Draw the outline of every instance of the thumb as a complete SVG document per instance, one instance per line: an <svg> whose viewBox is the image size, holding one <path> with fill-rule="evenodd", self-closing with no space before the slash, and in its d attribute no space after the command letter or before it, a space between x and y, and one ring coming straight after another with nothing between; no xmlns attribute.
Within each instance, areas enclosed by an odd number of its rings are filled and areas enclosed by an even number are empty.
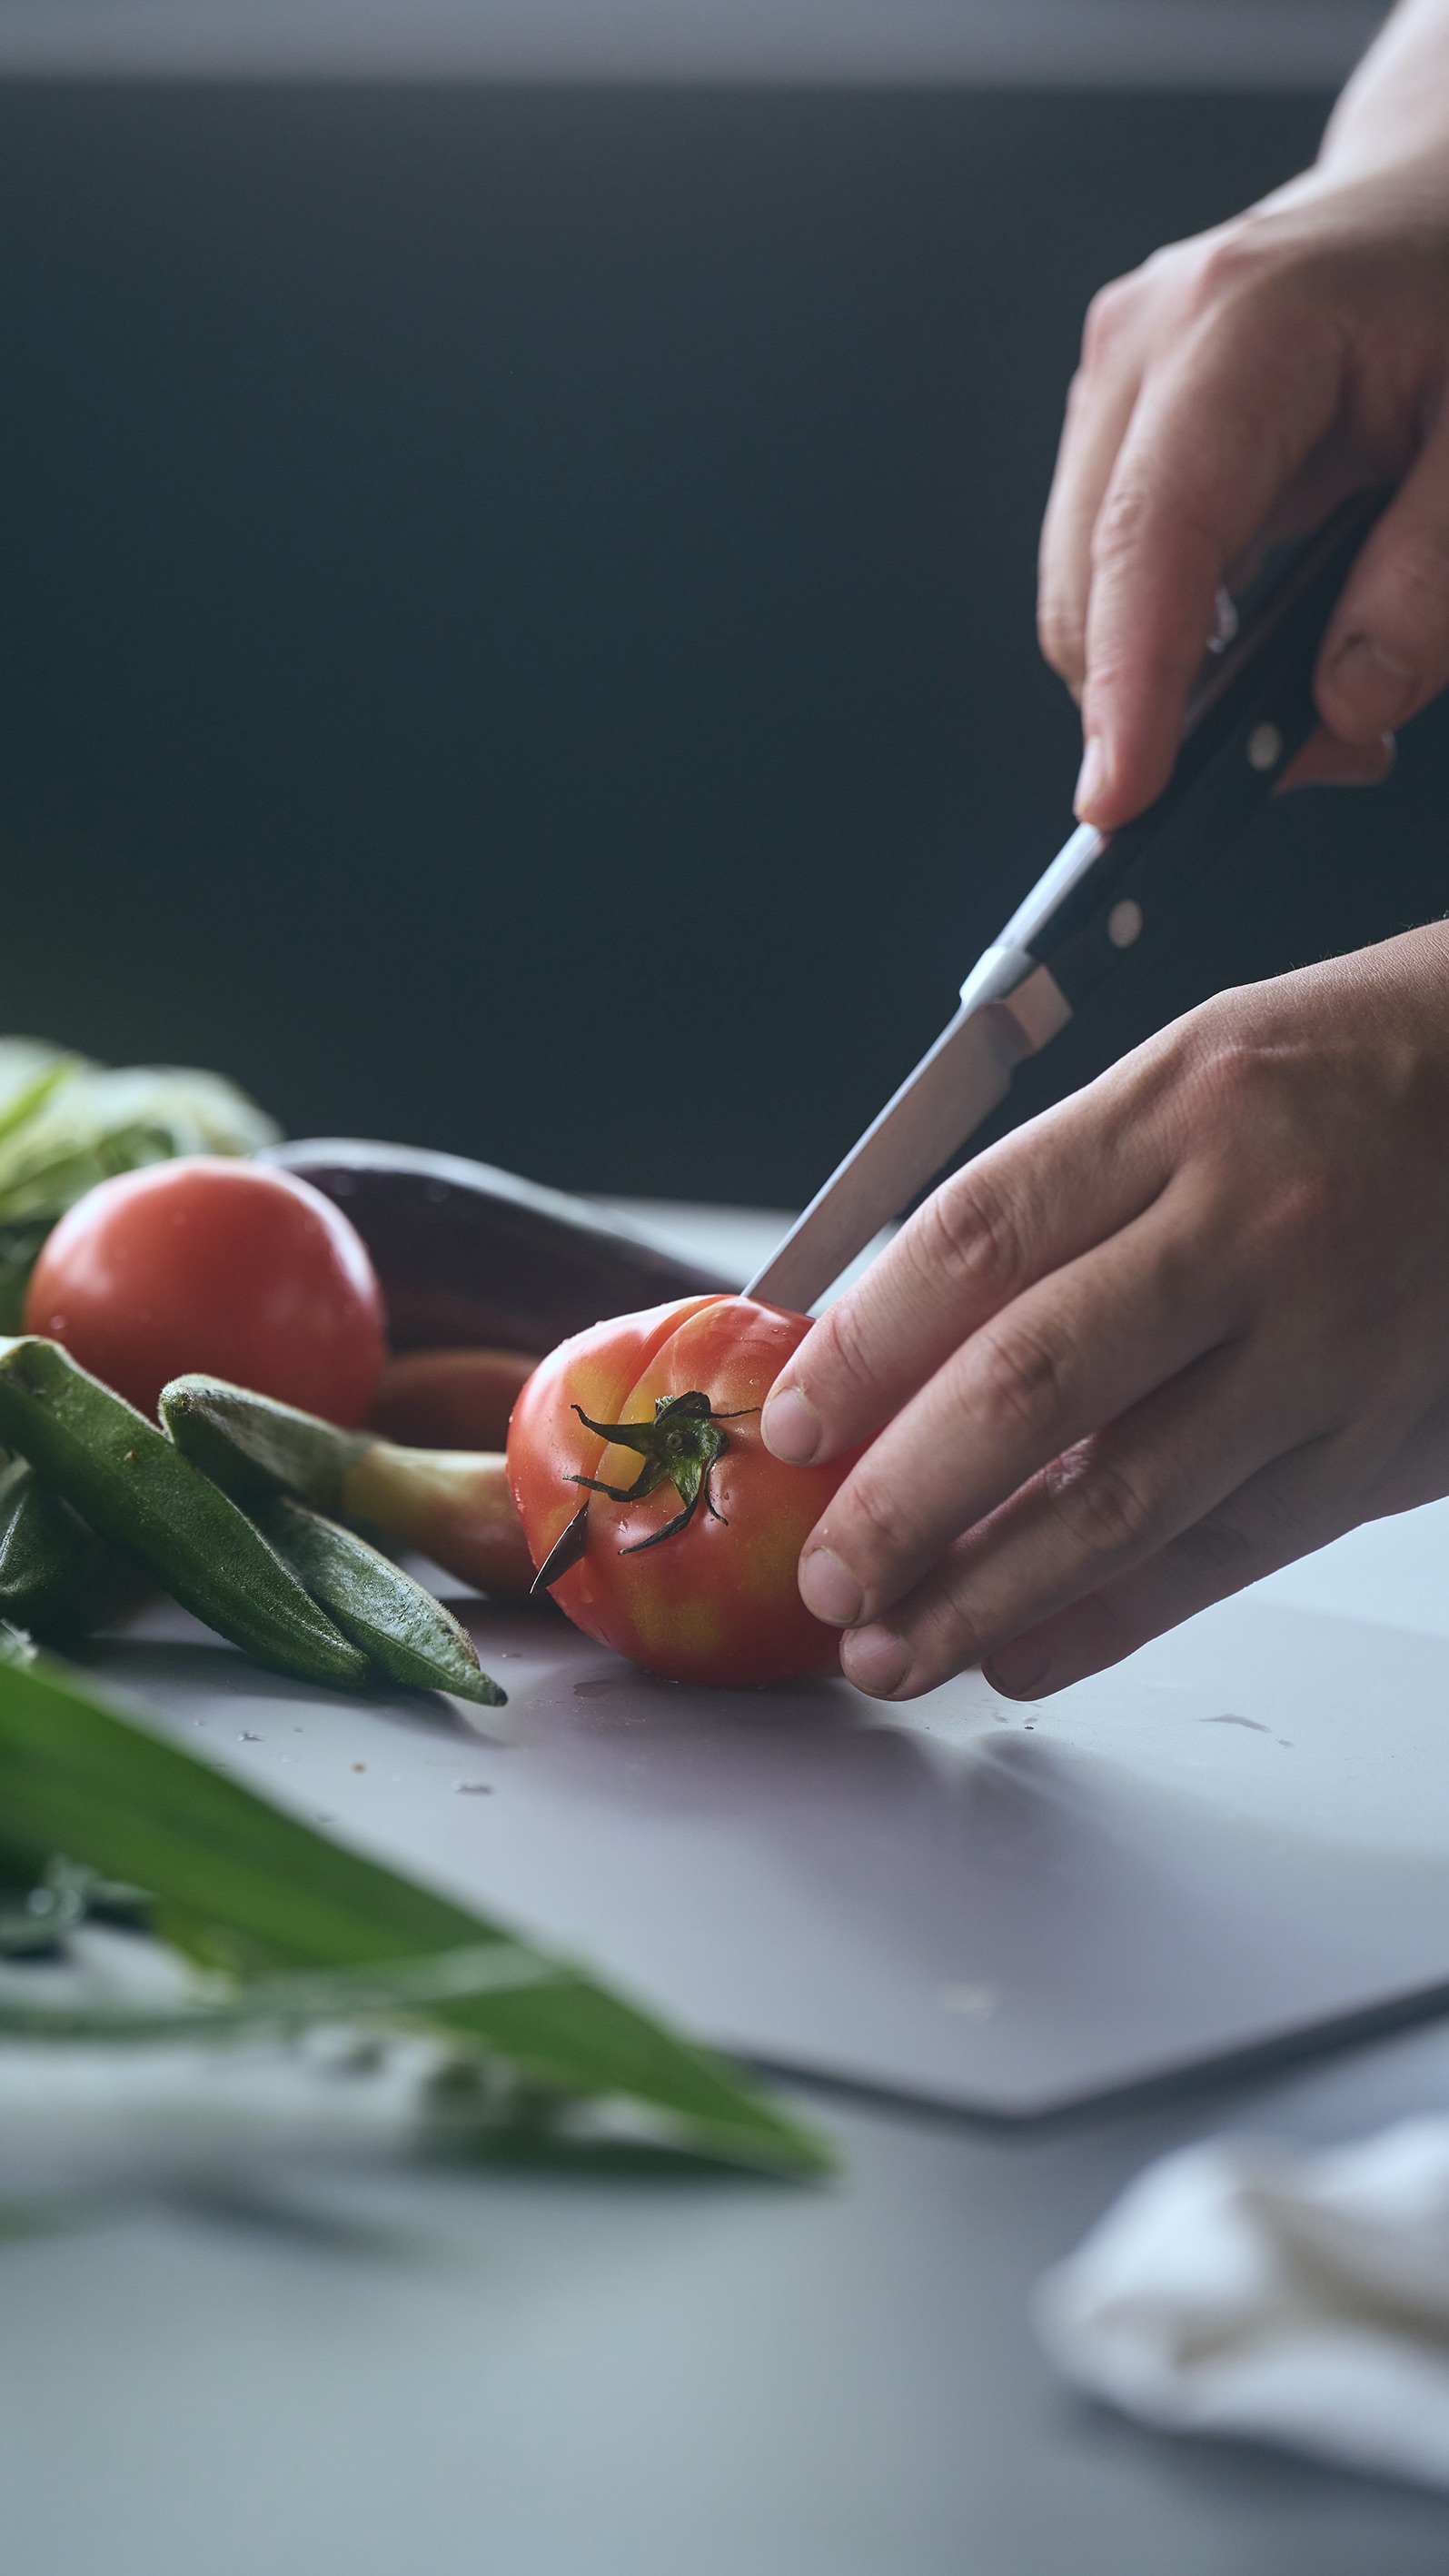
<svg viewBox="0 0 1449 2576"><path fill-rule="evenodd" d="M1365 743L1346 743L1320 725L1277 780L1274 795L1288 794L1307 787L1371 786L1380 784L1392 774L1396 753L1395 737L1389 733Z"/></svg>
<svg viewBox="0 0 1449 2576"><path fill-rule="evenodd" d="M1315 692L1319 713L1330 731L1345 742L1367 746L1402 724L1449 684L1449 410L1442 410L1403 487L1365 543L1331 622L1319 656Z"/></svg>

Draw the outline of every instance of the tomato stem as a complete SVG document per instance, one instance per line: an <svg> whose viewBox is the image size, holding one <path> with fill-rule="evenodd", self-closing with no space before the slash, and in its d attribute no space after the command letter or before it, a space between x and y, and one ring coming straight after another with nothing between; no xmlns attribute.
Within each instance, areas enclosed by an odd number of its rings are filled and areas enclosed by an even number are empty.
<svg viewBox="0 0 1449 2576"><path fill-rule="evenodd" d="M578 1473L568 1480L619 1503L643 1499L664 1483L672 1484L682 1508L671 1520L642 1540L618 1551L621 1555L637 1553L660 1544L688 1527L702 1501L708 1515L723 1522L710 1491L711 1473L730 1443L720 1424L760 1410L759 1406L716 1414L708 1394L694 1389L678 1396L656 1398L654 1420L624 1423L600 1423L589 1418L577 1404L572 1407L585 1427L614 1444L634 1450L643 1460L638 1476L630 1487L615 1486Z"/></svg>

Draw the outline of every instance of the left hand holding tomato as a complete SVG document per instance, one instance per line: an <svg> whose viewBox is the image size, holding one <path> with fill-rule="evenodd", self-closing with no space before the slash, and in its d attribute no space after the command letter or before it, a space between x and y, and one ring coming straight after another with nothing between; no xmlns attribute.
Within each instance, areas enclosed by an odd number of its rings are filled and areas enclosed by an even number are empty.
<svg viewBox="0 0 1449 2576"><path fill-rule="evenodd" d="M795 1573L802 1542L854 1462L852 1452L806 1471L778 1463L762 1445L758 1415L770 1385L810 1330L808 1320L740 1297L697 1297L602 1323L562 1344L532 1375L515 1408L507 1441L510 1480L536 1566L542 1566L587 1502L580 1555L549 1589L575 1624L602 1643L673 1680L742 1686L768 1683L837 1666L839 1640L802 1603ZM593 1425L627 1429L630 1438L610 1440Z"/></svg>
<svg viewBox="0 0 1449 2576"><path fill-rule="evenodd" d="M976 1662L1007 1695L1036 1698L1108 1666L1159 1632L1352 1527L1449 1491L1449 928L1439 922L1357 954L1216 997L948 1179L813 1330L771 1393L763 1430L775 1454L816 1464L877 1433L809 1538L799 1578L811 1608L841 1629L847 1678L876 1697L907 1700Z"/></svg>

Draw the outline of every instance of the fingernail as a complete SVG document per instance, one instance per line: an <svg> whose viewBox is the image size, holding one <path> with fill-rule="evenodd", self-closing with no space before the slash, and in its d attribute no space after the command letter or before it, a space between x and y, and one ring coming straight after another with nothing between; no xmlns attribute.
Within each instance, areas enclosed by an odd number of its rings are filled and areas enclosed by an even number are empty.
<svg viewBox="0 0 1449 2576"><path fill-rule="evenodd" d="M872 1696L889 1697L905 1680L909 1667L909 1652L903 1638L885 1626L876 1624L854 1630L843 1642L841 1653L842 1668L847 1678L855 1687Z"/></svg>
<svg viewBox="0 0 1449 2576"><path fill-rule="evenodd" d="M1356 730L1369 727L1381 733L1391 731L1411 714L1417 694L1416 674L1369 637L1352 637L1335 656L1327 675L1328 683L1342 710L1351 713Z"/></svg>
<svg viewBox="0 0 1449 2576"><path fill-rule="evenodd" d="M1107 775L1107 761L1101 738L1092 734L1087 738L1074 794L1074 809L1079 818L1086 818L1088 809L1105 784Z"/></svg>
<svg viewBox="0 0 1449 2576"><path fill-rule="evenodd" d="M1031 1640L1013 1642L1001 1648L983 1663L982 1671L989 1684L1004 1695L1015 1698L1028 1698L1036 1694L1046 1681L1051 1667L1051 1659L1047 1651Z"/></svg>
<svg viewBox="0 0 1449 2576"><path fill-rule="evenodd" d="M784 1463L808 1464L815 1456L821 1440L821 1422L814 1406L799 1388L791 1386L772 1393L766 1402L761 1419L761 1433L766 1447Z"/></svg>
<svg viewBox="0 0 1449 2576"><path fill-rule="evenodd" d="M799 1573L800 1592L807 1608L818 1618L833 1626L849 1626L860 1619L863 1607L862 1588L835 1553L829 1547L820 1547L804 1558Z"/></svg>

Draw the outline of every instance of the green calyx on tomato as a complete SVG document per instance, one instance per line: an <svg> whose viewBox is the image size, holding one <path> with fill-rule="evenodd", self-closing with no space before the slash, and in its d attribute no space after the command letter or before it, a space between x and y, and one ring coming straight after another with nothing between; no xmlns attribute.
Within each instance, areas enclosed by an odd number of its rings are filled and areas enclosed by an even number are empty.
<svg viewBox="0 0 1449 2576"><path fill-rule="evenodd" d="M674 1517L650 1535L618 1551L621 1556L636 1554L686 1530L702 1499L709 1516L727 1525L709 1490L710 1472L730 1447L721 1423L759 1413L759 1405L716 1413L708 1395L697 1389L674 1397L656 1397L654 1419L628 1423L595 1421L576 1403L570 1407L586 1428L612 1444L634 1450L645 1461L631 1486L617 1486L577 1472L566 1479L621 1504L641 1500L666 1482L672 1484L682 1508ZM534 1594L548 1590L586 1553L589 1506L587 1498L569 1522L530 1586Z"/></svg>
<svg viewBox="0 0 1449 2576"><path fill-rule="evenodd" d="M621 1503L643 1499L664 1482L672 1484L682 1508L669 1522L618 1553L629 1556L660 1544L686 1528L702 1500L710 1517L725 1522L709 1491L710 1472L729 1447L728 1436L718 1425L760 1411L758 1405L716 1414L708 1394L692 1389L677 1396L656 1398L654 1421L605 1423L594 1421L576 1403L572 1408L586 1428L614 1444L637 1452L644 1462L632 1486L618 1487L578 1473L567 1480Z"/></svg>

